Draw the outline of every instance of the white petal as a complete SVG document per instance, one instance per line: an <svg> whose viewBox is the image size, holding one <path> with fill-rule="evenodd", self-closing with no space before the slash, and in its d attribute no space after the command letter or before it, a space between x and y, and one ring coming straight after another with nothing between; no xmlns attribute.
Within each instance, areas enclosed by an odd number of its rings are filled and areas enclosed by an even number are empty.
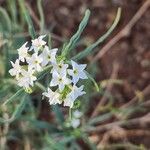
<svg viewBox="0 0 150 150"><path fill-rule="evenodd" d="M58 80L54 78L53 77L50 83L50 86L57 86L58 84Z"/></svg>
<svg viewBox="0 0 150 150"><path fill-rule="evenodd" d="M77 110L73 112L73 116L76 118L80 118L83 114L83 113Z"/></svg>
<svg viewBox="0 0 150 150"><path fill-rule="evenodd" d="M78 75L74 75L72 79L74 84L76 84L79 80L79 76Z"/></svg>
<svg viewBox="0 0 150 150"><path fill-rule="evenodd" d="M79 70L84 70L85 69L87 65L85 64L82 64L78 65L78 67Z"/></svg>
<svg viewBox="0 0 150 150"><path fill-rule="evenodd" d="M75 118L71 120L71 124L73 128L77 128L80 124L80 119L75 119Z"/></svg>
<svg viewBox="0 0 150 150"><path fill-rule="evenodd" d="M66 98L64 101L64 106L68 106L68 107L72 108L74 103L74 102L75 101L70 98Z"/></svg>
<svg viewBox="0 0 150 150"><path fill-rule="evenodd" d="M67 69L68 74L71 76L75 75L74 74L72 69Z"/></svg>
<svg viewBox="0 0 150 150"><path fill-rule="evenodd" d="M88 78L85 72L83 70L80 74L80 78L83 79L88 79Z"/></svg>
<svg viewBox="0 0 150 150"><path fill-rule="evenodd" d="M15 76L16 74L17 73L13 70L15 69L10 69L9 72L11 76Z"/></svg>
<svg viewBox="0 0 150 150"><path fill-rule="evenodd" d="M62 91L63 91L63 90L65 86L62 82L60 85L59 83L59 90Z"/></svg>
<svg viewBox="0 0 150 150"><path fill-rule="evenodd" d="M42 35L37 38L42 39L47 36L46 35L46 33L45 35Z"/></svg>
<svg viewBox="0 0 150 150"><path fill-rule="evenodd" d="M71 60L71 62L73 69L79 68L78 67L78 65L75 61Z"/></svg>

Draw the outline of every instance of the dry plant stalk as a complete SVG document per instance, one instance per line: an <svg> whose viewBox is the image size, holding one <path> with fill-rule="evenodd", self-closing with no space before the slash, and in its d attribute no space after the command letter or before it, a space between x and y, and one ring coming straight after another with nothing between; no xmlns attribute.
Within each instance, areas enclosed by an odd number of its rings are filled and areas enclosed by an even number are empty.
<svg viewBox="0 0 150 150"><path fill-rule="evenodd" d="M100 59L109 51L112 46L113 46L119 41L123 38L129 36L130 33L133 27L137 22L144 14L146 12L150 5L150 0L146 0L139 10L136 13L126 26L113 38L97 53L99 54L96 54L92 61L91 62L91 63L95 62L99 59Z"/></svg>

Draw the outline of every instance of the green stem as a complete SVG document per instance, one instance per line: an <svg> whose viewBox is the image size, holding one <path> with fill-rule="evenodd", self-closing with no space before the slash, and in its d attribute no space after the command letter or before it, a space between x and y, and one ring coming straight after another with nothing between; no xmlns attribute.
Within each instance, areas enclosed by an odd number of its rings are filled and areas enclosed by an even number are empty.
<svg viewBox="0 0 150 150"><path fill-rule="evenodd" d="M44 23L45 21L44 17L42 5L42 0L38 0L37 3L39 13L40 17L40 30L42 34L44 30Z"/></svg>
<svg viewBox="0 0 150 150"><path fill-rule="evenodd" d="M84 50L79 53L70 59L76 60L79 60L85 57L91 53L94 48L95 48L107 38L112 32L116 27L120 19L121 13L121 8L118 8L116 17L112 25L104 35L100 37L97 41L88 47Z"/></svg>
<svg viewBox="0 0 150 150"><path fill-rule="evenodd" d="M72 110L73 109L69 108L69 121L73 120L72 119Z"/></svg>

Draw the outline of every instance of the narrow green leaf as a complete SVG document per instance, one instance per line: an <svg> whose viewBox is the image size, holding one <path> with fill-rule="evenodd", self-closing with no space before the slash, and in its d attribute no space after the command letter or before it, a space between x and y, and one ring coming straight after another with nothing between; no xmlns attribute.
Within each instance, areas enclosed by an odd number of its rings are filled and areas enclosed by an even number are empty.
<svg viewBox="0 0 150 150"><path fill-rule="evenodd" d="M10 56L9 52L9 48L7 44L2 48L4 49L5 61L4 60L5 64L5 77L8 77L9 72L8 74L9 66L9 62L10 64L9 60Z"/></svg>
<svg viewBox="0 0 150 150"><path fill-rule="evenodd" d="M49 146L51 150L66 150L66 147L58 141L57 141L54 139L49 135L50 136L46 136L44 140L48 143ZM47 149L48 150L49 150L49 148Z"/></svg>
<svg viewBox="0 0 150 150"><path fill-rule="evenodd" d="M121 13L121 8L118 8L117 14L115 19L112 25L104 35L100 37L97 41L88 47L84 50L77 54L77 55L71 58L74 60L79 60L85 57L90 54L91 51L95 48L101 43L110 35L117 25L120 19Z"/></svg>
<svg viewBox="0 0 150 150"><path fill-rule="evenodd" d="M24 0L18 0L21 8L25 17L26 21L28 25L28 30L30 34L30 35L32 38L32 39L36 38L36 35L32 20L31 19L31 18L27 9L25 6L25 4Z"/></svg>
<svg viewBox="0 0 150 150"><path fill-rule="evenodd" d="M88 77L93 83L95 87L97 92L101 91L100 90L98 85L92 76L86 71L86 74Z"/></svg>
<svg viewBox="0 0 150 150"><path fill-rule="evenodd" d="M76 137L71 135L69 136L67 136L63 138L60 142L60 144L66 145L67 144L75 140Z"/></svg>
<svg viewBox="0 0 150 150"><path fill-rule="evenodd" d="M11 1L13 0L7 0L7 4L9 9L12 20L14 25L17 25L17 11L16 4L17 6L16 0Z"/></svg>
<svg viewBox="0 0 150 150"><path fill-rule="evenodd" d="M22 88L18 91L12 96L3 103L3 105L5 105L15 100L19 95L23 93L24 89Z"/></svg>
<svg viewBox="0 0 150 150"><path fill-rule="evenodd" d="M57 129L57 126L53 124L51 124L47 122L39 120L27 118L25 120L29 121L31 125L32 126L33 126L38 129L46 129L50 132L59 132L59 129Z"/></svg>
<svg viewBox="0 0 150 150"><path fill-rule="evenodd" d="M28 100L27 98L27 94L25 94L21 100L20 104L19 105L15 110L15 111L12 116L12 120L14 120L18 118L19 118L19 117L24 109L26 104L27 104Z"/></svg>
<svg viewBox="0 0 150 150"><path fill-rule="evenodd" d="M48 36L48 45L51 50L52 47L52 38L50 33Z"/></svg>
<svg viewBox="0 0 150 150"><path fill-rule="evenodd" d="M44 19L45 21L44 17L42 5L42 0L38 0L37 3L39 13L40 17L40 31L43 32L44 30L44 21L45 23Z"/></svg>
<svg viewBox="0 0 150 150"><path fill-rule="evenodd" d="M64 119L64 117L60 109L57 105L53 105L55 106L52 106L53 112L55 113L56 117L56 119L61 126L63 127Z"/></svg>
<svg viewBox="0 0 150 150"><path fill-rule="evenodd" d="M73 48L74 48L82 33L88 22L90 15L90 10L86 10L85 15L83 19L79 25L79 27L77 31L71 38L68 44L66 44L62 51L62 56L65 57L67 56L72 49Z"/></svg>
<svg viewBox="0 0 150 150"><path fill-rule="evenodd" d="M1 118L0 119L0 123L5 123L9 122L9 123L13 121L19 117L24 109L26 104L27 104L27 102L26 95L27 97L26 93L21 100L20 104L19 105L15 110L11 118L7 119L8 120Z"/></svg>
<svg viewBox="0 0 150 150"><path fill-rule="evenodd" d="M8 14L4 8L0 7L0 25L2 28L3 29L2 32L6 31L11 32L11 20Z"/></svg>
<svg viewBox="0 0 150 150"><path fill-rule="evenodd" d="M40 82L36 82L35 85L40 89L43 91L46 91L46 89Z"/></svg>
<svg viewBox="0 0 150 150"><path fill-rule="evenodd" d="M71 122L72 118L72 110L73 109L69 108L69 119Z"/></svg>

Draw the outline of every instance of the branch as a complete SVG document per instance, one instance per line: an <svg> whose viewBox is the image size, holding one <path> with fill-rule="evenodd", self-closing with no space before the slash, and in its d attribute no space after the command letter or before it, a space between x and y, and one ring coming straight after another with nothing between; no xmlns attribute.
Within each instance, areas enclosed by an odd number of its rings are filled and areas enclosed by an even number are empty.
<svg viewBox="0 0 150 150"><path fill-rule="evenodd" d="M111 82L109 83L108 84L105 91L103 96L94 110L91 116L91 117L95 117L99 112L99 108L105 104L107 99L107 97L105 95L112 90L113 86L113 83ZM119 65L119 64L115 62L113 65L113 69L110 79L116 79L118 75Z"/></svg>
<svg viewBox="0 0 150 150"><path fill-rule="evenodd" d="M150 5L150 0L147 0L141 7L133 17L125 27L113 38L98 52L91 62L92 63L103 57L109 50L112 46L114 46L117 42L123 38L128 36L130 34L131 30L133 27L137 22L144 14L149 7Z"/></svg>
<svg viewBox="0 0 150 150"><path fill-rule="evenodd" d="M130 124L138 126L137 125L137 124L144 125L147 123L150 123L150 113L148 113L148 114L142 117L138 118L131 119L127 120L123 120L110 123L104 125L100 125L95 127L91 127L84 129L86 132L101 132L107 130L109 130L115 126L132 125Z"/></svg>

